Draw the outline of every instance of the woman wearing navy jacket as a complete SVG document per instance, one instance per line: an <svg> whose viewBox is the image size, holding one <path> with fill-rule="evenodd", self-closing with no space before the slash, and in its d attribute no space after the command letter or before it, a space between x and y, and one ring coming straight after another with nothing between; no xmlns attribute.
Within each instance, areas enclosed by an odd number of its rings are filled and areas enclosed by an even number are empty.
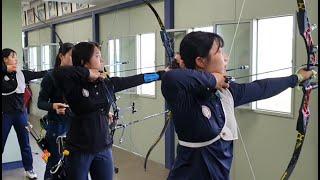
<svg viewBox="0 0 320 180"><path fill-rule="evenodd" d="M237 128L237 124L234 112L234 108L240 105L267 98L274 96L287 89L295 87L301 82L311 77L312 72L301 69L295 74L291 76L258 80L250 83L239 84L235 82L226 82L225 78L228 59L222 48L224 43L222 38L218 35L214 33L202 32L193 32L186 35L181 42L180 47L180 52L181 58L179 62L185 66L185 68L179 68L170 71L163 75L161 87L163 95L168 103L169 109L172 113L172 117L174 121L175 128L179 141L177 148L177 155L173 167L169 172L168 180L230 180L229 176L233 157L233 141L238 138Z"/></svg>
<svg viewBox="0 0 320 180"><path fill-rule="evenodd" d="M59 152L58 144L56 142L57 137L65 133L69 130L71 122L72 114L66 103L63 98L63 94L61 90L57 87L54 77L53 79L52 71L49 71L43 78L41 82L41 88L39 93L38 102L37 104L39 109L48 111L47 118L48 124L46 128L46 139L48 143L48 151L51 155L48 159L44 176L45 180L49 179L53 177L50 172L51 168L57 164L62 156ZM55 68L62 66L68 66L72 65L72 48L75 46L71 43L64 43L59 49L59 51L56 57Z"/></svg>
<svg viewBox="0 0 320 180"><path fill-rule="evenodd" d="M74 115L72 119L71 127L67 134L66 141L66 147L70 152L66 159L67 173L68 179L72 179L83 180L87 179L89 171L92 179L112 180L114 170L112 156L112 142L108 124L108 113L115 100L114 93L149 82L160 80L165 71L159 71L156 73L149 73L136 75L128 77L106 77L100 72L103 68L103 62L98 44L91 42L80 42L73 49L72 56L73 66L65 67L60 67L54 70L53 74L57 81L63 90L64 95Z"/></svg>

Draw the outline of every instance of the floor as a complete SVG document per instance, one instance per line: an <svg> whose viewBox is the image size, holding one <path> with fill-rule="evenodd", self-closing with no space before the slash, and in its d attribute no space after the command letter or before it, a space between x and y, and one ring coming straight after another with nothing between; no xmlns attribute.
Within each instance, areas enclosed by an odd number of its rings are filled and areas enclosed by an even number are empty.
<svg viewBox="0 0 320 180"><path fill-rule="evenodd" d="M113 153L115 164L115 166L119 168L119 172L116 174L114 174L114 180L165 180L170 170L165 169L164 165L148 160L148 169L145 173L143 166L144 159L134 154L120 148L113 146ZM45 168L45 164L41 157L42 153L40 149L37 145L35 140L30 136L31 147L32 149L34 161L33 165L35 173L38 175L38 179L42 180L44 174ZM2 180L25 180L26 178L24 174L24 168L20 168L18 169L8 170L2 171ZM38 133L40 128L39 122L37 117L30 115L29 120L34 126L34 128Z"/></svg>

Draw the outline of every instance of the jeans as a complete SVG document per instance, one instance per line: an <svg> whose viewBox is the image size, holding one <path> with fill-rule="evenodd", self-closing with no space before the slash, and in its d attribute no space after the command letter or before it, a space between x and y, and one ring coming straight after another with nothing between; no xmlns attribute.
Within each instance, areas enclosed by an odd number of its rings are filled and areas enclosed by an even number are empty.
<svg viewBox="0 0 320 180"><path fill-rule="evenodd" d="M114 167L113 165L112 152L111 148L109 148L97 153L92 153L77 151L71 151L69 155L66 158L67 179L72 180L86 180L88 176L89 171L90 172L91 178L94 180L112 180L113 178Z"/></svg>
<svg viewBox="0 0 320 180"><path fill-rule="evenodd" d="M25 170L28 171L33 169L32 162L33 164L33 160L29 139L29 133L27 129L26 128L28 120L28 117L26 113L20 113L10 114L2 113L2 154L3 154L6 141L10 131L11 127L13 126L16 132L20 148L22 158L22 162Z"/></svg>

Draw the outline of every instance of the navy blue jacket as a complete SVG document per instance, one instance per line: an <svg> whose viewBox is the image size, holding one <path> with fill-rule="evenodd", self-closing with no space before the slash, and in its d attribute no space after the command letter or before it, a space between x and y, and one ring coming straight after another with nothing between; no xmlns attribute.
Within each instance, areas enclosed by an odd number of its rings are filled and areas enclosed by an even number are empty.
<svg viewBox="0 0 320 180"><path fill-rule="evenodd" d="M37 105L39 109L45 110L48 111L48 121L62 123L67 125L71 123L72 113L68 107L66 110L66 114L62 115L63 114L57 114L55 109L54 111L53 107L53 103L66 103L64 99L63 98L63 94L62 90L58 87L52 74L52 71L49 71L43 78L41 82L41 88L39 94Z"/></svg>
<svg viewBox="0 0 320 180"><path fill-rule="evenodd" d="M69 150L75 150L83 152L93 153L100 152L112 146L112 140L109 132L107 115L113 102L115 101L115 97L114 93L152 81L150 81L146 81L148 73L136 75L128 77L116 77L106 78L103 80L98 80L94 82L89 82L89 70L83 67L63 66L53 70L53 75L56 80L58 87L62 89L66 100L70 107L74 115L72 118L71 127L67 134L66 141ZM160 80L163 73L163 71L158 71L159 77L160 78L151 80L153 81Z"/></svg>
<svg viewBox="0 0 320 180"><path fill-rule="evenodd" d="M169 110L171 110L176 132L180 140L188 142L204 142L215 138L221 131L224 125L225 118L220 99L216 94L216 80L211 73L188 69L176 69L168 72L163 76L161 88L163 95L168 103ZM178 145L177 150L177 154L174 165L169 174L168 180L193 180L195 179L206 180L210 179L215 180L228 180L233 158L233 141L227 141L220 139L207 147L195 148L190 148ZM231 82L229 89L233 97L235 107L255 101L268 98L278 94L290 87L294 87L297 83L298 79L296 75L286 77L265 79L243 84ZM202 114L201 105L204 105L210 108L212 116L209 120Z"/></svg>

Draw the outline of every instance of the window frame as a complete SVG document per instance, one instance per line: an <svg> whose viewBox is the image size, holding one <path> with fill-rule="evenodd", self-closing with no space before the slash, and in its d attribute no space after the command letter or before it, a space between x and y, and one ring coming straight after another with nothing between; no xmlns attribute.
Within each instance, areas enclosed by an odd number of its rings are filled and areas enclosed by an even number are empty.
<svg viewBox="0 0 320 180"><path fill-rule="evenodd" d="M119 42L119 46L120 50L119 51L119 56L121 53L121 38L130 37L134 37L136 42L136 36L138 34L133 35L116 35L108 36L106 40L107 41L106 45L107 44L105 48L106 48L106 54L105 52L106 57L104 57L104 67L106 67L110 73L110 76L113 77L121 77L121 72L114 71L116 70L116 68L115 66L111 67L112 66L107 67L107 65L110 65L115 63L116 62L111 62L109 48L109 41L112 40L113 40L114 48L114 57L116 54L116 40L120 41ZM116 93L118 94L134 95L138 95L137 92L137 87L132 87L129 91L128 89L118 92ZM134 60L135 62L133 63L136 63L137 55L135 52L134 57L133 57L129 60ZM137 75L137 69L134 74L132 75ZM128 60L130 64L132 62ZM112 72L111 69L113 69L113 73L110 72ZM124 77L128 76L132 76L130 75L127 75ZM117 66L122 66L120 65L119 65ZM137 68L137 66L134 67ZM135 51L136 52L136 48ZM119 70L121 71L121 69Z"/></svg>
<svg viewBox="0 0 320 180"><path fill-rule="evenodd" d="M289 16L293 16L293 29L292 56L292 67L294 68L296 65L296 47L297 27L296 25L297 23L295 14L285 14L287 15L272 16L264 17L260 17L249 20L241 20L240 23L250 23L250 58L249 63L250 61L249 68L249 75L256 74L257 72L257 52L258 46L257 48L258 38L257 30L258 26L258 20L265 19L281 17ZM291 102L290 113L285 113L285 112L269 110L259 109L255 109L254 106L256 106L256 101L249 103L248 103L247 107L246 105L242 105L236 108L242 110L247 110L255 112L261 114L291 118L295 117L294 116L295 102L295 91L296 90L292 89L291 94ZM214 29L213 33L217 33L217 26L220 25L235 24L235 25L239 22L237 21L219 21L213 23ZM256 79L254 75L249 77L249 82L253 82ZM291 72L294 73L294 70Z"/></svg>
<svg viewBox="0 0 320 180"><path fill-rule="evenodd" d="M297 46L296 48L297 30L297 16L294 14L285 14L287 15L272 16L257 18L253 19L253 21L255 26L253 30L254 33L255 31L256 39L256 43L258 43L258 20L268 19L273 18L279 18L288 16L292 16L293 22L293 27L292 31L293 35L292 40L292 74L294 74L295 73L294 68L297 66L296 55ZM283 112L264 109L258 109L253 107L258 105L255 104L258 102L252 102L252 110L255 112L262 114L276 116L288 118L294 118L295 102L295 97L296 91L295 93L295 88L292 88L291 92L291 96L290 113ZM258 55L257 54L258 50L256 49L254 69L256 74L257 70L257 65L258 59L257 61ZM252 78L255 79L257 78Z"/></svg>
<svg viewBox="0 0 320 180"><path fill-rule="evenodd" d="M241 20L239 23L249 23L250 25L250 35L249 43L250 41L249 50L249 69L247 70L249 75L253 74L253 68L252 70L253 62L253 57L255 57L256 51L254 50L256 44L253 42L255 42L254 31L253 33L254 20ZM214 23L213 24L213 32L216 33L217 33L217 26L220 25L227 25L232 24L237 25L239 21L219 21ZM237 107L237 109L252 110L253 110L253 106L252 103L248 103L247 105L242 105ZM253 81L252 75L251 77L250 75L248 84L249 83ZM230 52L225 52L229 55Z"/></svg>
<svg viewBox="0 0 320 180"><path fill-rule="evenodd" d="M37 67L41 67L41 62L39 65L39 63L41 59L40 60L41 56L41 48L40 44L39 46L33 45L35 46L30 46L26 47L27 49L27 54L28 52L27 57L28 69L26 70L33 71L38 71L38 69L41 70ZM32 48L37 48L40 50L37 50L36 63L37 64L32 66L34 68L32 69L31 69L31 65L32 63L30 62L35 62L30 60L35 58L31 58L30 56L30 52Z"/></svg>
<svg viewBox="0 0 320 180"><path fill-rule="evenodd" d="M214 23L210 25L208 25L193 27L188 29L189 32L187 33L198 31L202 31L199 29L203 28L207 28L212 27L212 31L214 34L215 30L215 26ZM211 32L209 31L203 31L206 32Z"/></svg>
<svg viewBox="0 0 320 180"><path fill-rule="evenodd" d="M50 64L45 64L45 60L43 50L44 47L45 49L45 46L49 46L49 53L50 51L50 46L56 46L57 48L57 52L55 56L56 56L59 51L60 46L59 43L42 43L41 45L40 43L40 48L41 60L40 58L41 64L41 70L47 70L51 69L50 66ZM55 59L53 59L54 62L50 62L49 60L49 63L52 63L53 67L51 68L54 68L55 61ZM47 65L49 65L49 69L47 69L43 68ZM50 54L49 57L50 59Z"/></svg>
<svg viewBox="0 0 320 180"><path fill-rule="evenodd" d="M142 70L141 66L141 61L142 60L138 61L138 58L141 58L141 35L149 34L153 34L154 36L154 46L155 50L154 55L155 59L154 60L154 72L156 72L157 60L157 40L158 42L157 35L158 35L156 31L154 32L147 32L136 34L136 51L137 53L139 49L139 53L140 54L136 53L135 61L136 61L137 74L143 73L140 71ZM148 98L152 99L156 99L157 97L157 90L158 86L156 82L156 81L150 83L154 83L154 95L139 93L139 91L142 92L143 84L136 87L136 94L140 97ZM138 44L139 41L139 46ZM138 38L139 36L139 40ZM139 61L140 63L138 63Z"/></svg>

